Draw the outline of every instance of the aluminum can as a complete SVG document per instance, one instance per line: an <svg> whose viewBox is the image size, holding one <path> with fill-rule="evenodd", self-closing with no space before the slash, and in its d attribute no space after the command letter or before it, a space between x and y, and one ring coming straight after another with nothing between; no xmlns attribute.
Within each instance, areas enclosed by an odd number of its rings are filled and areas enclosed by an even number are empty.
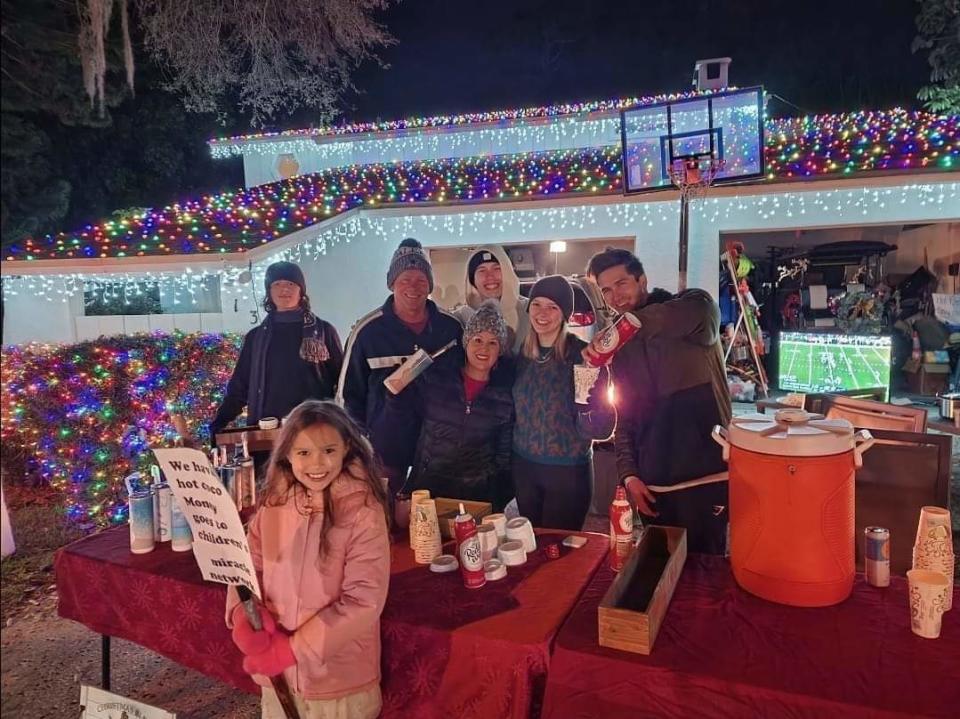
<svg viewBox="0 0 960 719"><path fill-rule="evenodd" d="M457 544L460 567L465 587L472 589L485 586L486 580L483 564L482 549L474 518L468 513L464 511L461 504L461 513L456 517L454 527Z"/></svg>
<svg viewBox="0 0 960 719"><path fill-rule="evenodd" d="M139 554L147 553L153 550L155 546L154 535L154 498L149 490L131 492L128 499L128 518L130 537L130 548L132 553Z"/></svg>
<svg viewBox="0 0 960 719"><path fill-rule="evenodd" d="M239 510L241 508L239 502L242 496L241 491L242 478L240 464L229 463L220 466L218 469L220 479L226 491Z"/></svg>
<svg viewBox="0 0 960 719"><path fill-rule="evenodd" d="M192 533L186 517L182 511L176 497L173 496L171 506L171 549L177 552L192 550Z"/></svg>
<svg viewBox="0 0 960 719"><path fill-rule="evenodd" d="M251 457L247 457L240 460L240 478L238 490L237 503L238 510L255 506L257 494L254 461Z"/></svg>
<svg viewBox="0 0 960 719"><path fill-rule="evenodd" d="M890 583L890 533L888 529L880 527L867 527L864 531L864 564L866 581L869 585L880 587L887 587Z"/></svg>
<svg viewBox="0 0 960 719"><path fill-rule="evenodd" d="M589 359L589 364L595 367L600 367L606 364L609 359L641 329L641 322L632 313L623 313L609 325L598 333L594 340L593 347L598 350L598 357Z"/></svg>
<svg viewBox="0 0 960 719"><path fill-rule="evenodd" d="M166 481L153 485L152 490L154 505L154 533L155 541L160 542L170 541L171 537L171 521L172 491Z"/></svg>

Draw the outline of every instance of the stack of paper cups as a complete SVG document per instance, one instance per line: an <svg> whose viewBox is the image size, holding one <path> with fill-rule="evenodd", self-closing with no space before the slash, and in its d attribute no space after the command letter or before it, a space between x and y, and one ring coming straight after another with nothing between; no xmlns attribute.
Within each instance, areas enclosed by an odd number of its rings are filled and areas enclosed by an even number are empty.
<svg viewBox="0 0 960 719"><path fill-rule="evenodd" d="M429 564L442 553L442 545L435 501L431 499L421 499L414 507L413 513L414 545L415 560L419 564Z"/></svg>
<svg viewBox="0 0 960 719"><path fill-rule="evenodd" d="M916 539L913 551L913 570L927 570L942 573L948 581L944 611L949 611L952 607L954 579L955 556L953 552L951 520L950 513L947 509L933 506L923 506L921 510Z"/></svg>
<svg viewBox="0 0 960 719"><path fill-rule="evenodd" d="M533 553L536 549L536 537L530 520L524 517L517 517L506 523L506 536L508 540L517 541L521 542L526 553Z"/></svg>
<svg viewBox="0 0 960 719"><path fill-rule="evenodd" d="M414 490L410 496L410 506L409 535L409 540L411 549L415 548L415 508L419 501L430 499L430 490Z"/></svg>
<svg viewBox="0 0 960 719"><path fill-rule="evenodd" d="M482 518L482 525L493 525L499 543L505 541L506 537L506 528L507 520L504 514L500 513L490 514Z"/></svg>

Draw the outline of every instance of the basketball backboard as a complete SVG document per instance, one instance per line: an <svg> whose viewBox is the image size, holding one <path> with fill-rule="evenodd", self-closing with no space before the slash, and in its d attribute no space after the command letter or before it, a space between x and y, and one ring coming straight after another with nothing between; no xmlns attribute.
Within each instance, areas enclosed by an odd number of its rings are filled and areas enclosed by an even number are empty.
<svg viewBox="0 0 960 719"><path fill-rule="evenodd" d="M719 161L721 168L714 179L714 184L747 180L762 177L764 173L764 95L762 86L628 109L621 112L621 125L625 187L627 193L653 190L671 186L670 167L675 160L690 158L713 158Z"/></svg>

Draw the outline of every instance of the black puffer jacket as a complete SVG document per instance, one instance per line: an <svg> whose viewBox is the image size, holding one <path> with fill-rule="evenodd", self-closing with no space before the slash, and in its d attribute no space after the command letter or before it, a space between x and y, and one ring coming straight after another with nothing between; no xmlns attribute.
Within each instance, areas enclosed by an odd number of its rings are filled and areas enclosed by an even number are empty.
<svg viewBox="0 0 960 719"><path fill-rule="evenodd" d="M459 362L432 366L409 388L398 397L389 396L384 423L399 428L415 414L422 423L408 489L429 489L433 497L447 497L491 502L498 511L514 496L510 476L512 437L514 418L512 391L514 369L508 358L502 358L480 395L468 406L465 398L462 353Z"/></svg>

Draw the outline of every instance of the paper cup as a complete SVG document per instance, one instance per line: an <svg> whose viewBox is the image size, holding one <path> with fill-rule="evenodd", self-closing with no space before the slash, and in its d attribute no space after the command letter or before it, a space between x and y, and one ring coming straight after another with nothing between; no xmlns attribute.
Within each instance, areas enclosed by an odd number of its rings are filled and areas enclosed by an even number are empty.
<svg viewBox="0 0 960 719"><path fill-rule="evenodd" d="M522 544L526 553L533 553L536 549L536 537L532 525L528 519L524 517L517 517L507 522L506 528L506 536L508 541L520 541Z"/></svg>
<svg viewBox="0 0 960 719"><path fill-rule="evenodd" d="M948 586L944 611L950 611L952 607L954 583L955 561L955 556L952 551L952 546L944 546L944 542L927 542L913 549L913 570L927 570L940 572L948 578Z"/></svg>
<svg viewBox="0 0 960 719"><path fill-rule="evenodd" d="M583 405L588 404L589 394L598 379L600 372L600 368L586 365L573 365L575 399L575 403Z"/></svg>
<svg viewBox="0 0 960 719"><path fill-rule="evenodd" d="M941 572L919 569L914 569L907 572L907 576L909 584L909 597L911 620L911 630L920 637L935 639L939 637L941 631L942 619L949 583L947 577Z"/></svg>
<svg viewBox="0 0 960 719"><path fill-rule="evenodd" d="M947 509L934 506L925 506L921 508L915 545L918 546L927 541L945 540L949 544L952 540L951 520L950 513Z"/></svg>
<svg viewBox="0 0 960 719"><path fill-rule="evenodd" d="M504 514L500 513L486 515L482 520L482 525L492 524L494 526L497 537L502 542L506 537L506 528L507 520Z"/></svg>
<svg viewBox="0 0 960 719"><path fill-rule="evenodd" d="M499 545L499 541L493 524L481 524L477 529L479 539L482 553L482 559L485 562L497 556L497 550Z"/></svg>

